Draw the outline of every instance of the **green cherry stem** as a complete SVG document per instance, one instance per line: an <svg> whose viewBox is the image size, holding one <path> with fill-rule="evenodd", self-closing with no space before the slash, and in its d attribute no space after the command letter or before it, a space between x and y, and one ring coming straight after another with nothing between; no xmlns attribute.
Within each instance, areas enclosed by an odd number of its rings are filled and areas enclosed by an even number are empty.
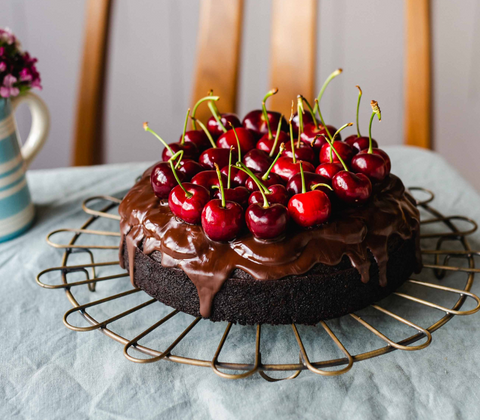
<svg viewBox="0 0 480 420"><path fill-rule="evenodd" d="M230 147L229 158L228 170L227 181L227 189L230 189L231 185L231 172L232 160L232 156L233 146Z"/></svg>
<svg viewBox="0 0 480 420"><path fill-rule="evenodd" d="M268 178L275 164L282 154L285 149L285 145L283 142L280 147L279 151L276 156L271 165L265 173L261 178L264 181L268 180Z"/></svg>
<svg viewBox="0 0 480 420"><path fill-rule="evenodd" d="M222 208L225 208L226 204L225 195L223 184L221 176L221 173L217 163L214 163L215 168L219 182L219 185L221 194L221 198Z"/></svg>
<svg viewBox="0 0 480 420"><path fill-rule="evenodd" d="M194 127L195 127L195 123L198 123L206 135L213 148L217 148L217 147L210 133L203 123L199 120L198 120L192 115L189 117L192 119Z"/></svg>
<svg viewBox="0 0 480 420"><path fill-rule="evenodd" d="M293 128L292 124L293 118L293 100L292 102L292 110L290 118L288 122L289 124L290 139L291 143L292 155L292 159L293 163L297 163L295 151L295 145L293 137Z"/></svg>
<svg viewBox="0 0 480 420"><path fill-rule="evenodd" d="M300 162L300 171L302 187L302 194L305 193L306 193L306 187L304 173L303 166Z"/></svg>
<svg viewBox="0 0 480 420"><path fill-rule="evenodd" d="M152 134L159 140L160 140L163 145L167 148L171 155L172 157L174 154L174 153L170 146L155 132L151 129L149 128L148 123L149 122L144 122L143 125L144 130L151 133Z"/></svg>
<svg viewBox="0 0 480 420"><path fill-rule="evenodd" d="M359 111L362 95L363 93L360 87L361 86L356 85L359 91L357 103L356 114L356 120L357 136L358 138L361 137L359 125Z"/></svg>
<svg viewBox="0 0 480 420"><path fill-rule="evenodd" d="M313 109L307 99L301 95L299 95L304 103L305 103L307 107L312 118L313 122L318 129L318 124L315 113Z"/></svg>
<svg viewBox="0 0 480 420"><path fill-rule="evenodd" d="M264 204L263 207L265 208L269 208L269 204L267 199L266 194L270 193L270 192L263 184L253 172L242 163L237 163L237 167L241 170L249 175L254 181L258 187L260 192L261 193L264 200Z"/></svg>
<svg viewBox="0 0 480 420"><path fill-rule="evenodd" d="M227 129L221 121L221 117L219 114L218 109L214 104L214 102L210 101L209 103L208 101L208 106L212 114L220 127L224 133L227 132Z"/></svg>
<svg viewBox="0 0 480 420"><path fill-rule="evenodd" d="M321 113L318 99L316 98L315 100L315 104L317 108L317 111L318 113L322 124L325 129L328 136L331 141L333 141L333 139L330 133L328 128L325 123L323 117Z"/></svg>
<svg viewBox="0 0 480 420"><path fill-rule="evenodd" d="M374 117L377 115L379 121L381 121L381 111L377 101L372 100L371 103L372 111L373 111L370 119L369 126L369 144L368 153L371 154L373 153L373 148L371 130Z"/></svg>
<svg viewBox="0 0 480 420"><path fill-rule="evenodd" d="M303 115L305 112L303 105L303 101L300 95L298 96L297 97L297 113L299 120L299 126L297 144L297 148L300 148L301 136L303 132Z"/></svg>
<svg viewBox="0 0 480 420"><path fill-rule="evenodd" d="M318 101L319 102L320 102L326 88L331 81L336 77L341 74L343 70L340 68L330 74L324 83L317 97ZM315 114L318 110L318 103L316 103L314 110Z"/></svg>
<svg viewBox="0 0 480 420"><path fill-rule="evenodd" d="M284 117L283 114L280 117L277 129L273 146L269 154L270 157L272 157L276 148L278 141L281 129L282 123Z"/></svg>
<svg viewBox="0 0 480 420"><path fill-rule="evenodd" d="M178 152L171 156L168 162L173 161L175 161L178 157L178 159L175 165L175 169L178 169L179 166L183 157L184 153L184 151L183 150L179 150Z"/></svg>
<svg viewBox="0 0 480 420"><path fill-rule="evenodd" d="M188 108L186 116L183 130L182 134L182 138L180 144L184 145L185 143L185 137L187 126L188 121L190 113L190 108Z"/></svg>
<svg viewBox="0 0 480 420"><path fill-rule="evenodd" d="M266 102L268 98L274 95L279 91L276 87L268 92L267 93L264 97L262 103L262 108L263 116L266 122L267 126L268 134L268 138L269 140L273 139L273 137L271 129L267 111L266 106Z"/></svg>
<svg viewBox="0 0 480 420"><path fill-rule="evenodd" d="M168 163L169 162L174 176L179 186L181 187L185 194L187 198L191 198L193 195L192 193L188 192L182 184L176 172L175 166L172 159L169 159ZM173 156L172 157L173 159Z"/></svg>
<svg viewBox="0 0 480 420"><path fill-rule="evenodd" d="M207 101L215 101L219 100L219 96L215 96L209 95L207 96L206 96L197 101L197 102L194 106L192 112L192 116L193 126L196 131L197 129L196 122L199 122L197 121L199 120L195 119L196 111L199 105L204 102Z"/></svg>
<svg viewBox="0 0 480 420"><path fill-rule="evenodd" d="M316 184L312 186L311 185L311 190L315 190L317 188L321 186L326 187L332 191L333 191L333 189L330 185L323 183L320 183Z"/></svg>
<svg viewBox="0 0 480 420"><path fill-rule="evenodd" d="M241 149L240 142L238 136L236 132L236 130L232 123L229 120L229 123L233 130L234 134L236 138L237 145L238 151L237 150L238 156L237 162L241 162Z"/></svg>

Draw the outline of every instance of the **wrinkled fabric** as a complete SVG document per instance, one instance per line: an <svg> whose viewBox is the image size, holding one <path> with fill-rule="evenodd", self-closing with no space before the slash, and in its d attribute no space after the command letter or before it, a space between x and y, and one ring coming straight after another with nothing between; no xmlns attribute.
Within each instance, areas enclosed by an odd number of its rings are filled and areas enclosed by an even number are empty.
<svg viewBox="0 0 480 420"><path fill-rule="evenodd" d="M48 246L44 240L48 232L63 227L77 228L89 218L81 209L81 202L90 195L121 194L148 165L136 163L85 168L72 168L28 172L28 179L37 211L37 221L33 228L21 237L0 245L0 338L0 419L124 419L257 419L344 419L480 419L480 345L479 314L454 318L433 334L433 342L424 350L410 352L396 351L374 359L356 363L348 373L337 377L323 377L306 371L293 381L267 383L257 374L247 379L232 381L220 378L208 368L181 365L167 361L150 364L133 364L122 355L123 346L98 332L73 332L62 324L62 316L71 306L62 290L44 290L36 284L35 277L41 270L61 264L62 252ZM461 214L480 221L480 195L436 154L416 148L391 147L385 149L391 154L393 172L401 177L407 186L420 185L436 192L434 206L446 215ZM211 360L226 325L202 321L171 353ZM262 327L262 363L298 362L298 346L289 326L272 328ZM327 323L353 354L382 346L383 342L348 316ZM255 328L234 326L218 360L253 363ZM300 331L311 362L342 357L321 327L300 327ZM112 329L132 338L172 310L156 302L137 313L136 318L128 317L112 325ZM391 296L381 305L426 327L442 316L441 312ZM163 350L193 321L192 317L180 314L146 338L144 343ZM360 314L392 339L399 340L413 334L414 330L395 322L389 322L377 311L369 309ZM131 289L127 279L98 283L96 293L88 292L84 285L77 295L85 302L100 299L112 292ZM121 302L96 310L97 319L105 319L147 300L141 291ZM421 297L447 305L455 301L455 297L420 290ZM449 275L438 283L463 288L466 275ZM117 257L114 251L99 251L97 260L112 261ZM480 249L479 234L469 237L473 248ZM58 272L43 280L56 285L60 282ZM115 230L117 221L103 221L105 229ZM86 325L79 316L69 319L73 324ZM480 294L480 287L473 285L472 292ZM420 277L431 279L433 275L424 272ZM407 292L419 291L407 286ZM271 373L275 378L286 375ZM133 350L132 355L144 358Z"/></svg>

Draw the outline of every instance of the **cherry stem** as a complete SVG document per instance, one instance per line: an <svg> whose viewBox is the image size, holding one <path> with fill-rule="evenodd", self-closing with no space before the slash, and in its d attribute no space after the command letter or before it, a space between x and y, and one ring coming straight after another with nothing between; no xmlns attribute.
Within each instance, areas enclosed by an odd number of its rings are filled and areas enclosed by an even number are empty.
<svg viewBox="0 0 480 420"><path fill-rule="evenodd" d="M154 131L151 129L149 127L147 122L144 122L143 125L144 130L151 133L152 134L159 140L160 140L163 145L167 148L171 155L172 157L174 154L174 153L170 146Z"/></svg>
<svg viewBox="0 0 480 420"><path fill-rule="evenodd" d="M219 100L219 96L215 96L209 95L208 96L201 98L194 106L192 112L192 116L193 126L196 131L197 129L196 121L197 123L198 121L199 120L195 119L196 111L199 105L204 102L207 101L215 101Z"/></svg>
<svg viewBox="0 0 480 420"><path fill-rule="evenodd" d="M181 154L179 153L184 151L179 151L170 158L169 161L168 161L171 167L171 169L176 180L178 184L184 192L187 198L191 198L193 195L192 193L188 192L182 184L176 172L175 165L173 164L173 160Z"/></svg>
<svg viewBox="0 0 480 420"><path fill-rule="evenodd" d="M300 171L302 187L302 194L305 193L306 193L306 187L304 173L302 162L300 162Z"/></svg>
<svg viewBox="0 0 480 420"><path fill-rule="evenodd" d="M253 172L242 163L241 162L236 165L240 170L241 170L248 174L254 181L259 189L260 193L261 193L264 200L264 204L263 207L265 208L269 208L269 204L266 195L267 194L271 193L270 192L257 177Z"/></svg>
<svg viewBox="0 0 480 420"><path fill-rule="evenodd" d="M197 121L199 125L206 135L213 148L217 148L217 147L210 133L203 123L199 120L197 120L192 114L190 117L192 120L195 128L195 124Z"/></svg>
<svg viewBox="0 0 480 420"><path fill-rule="evenodd" d="M295 146L293 138L293 128L292 126L293 114L289 120L289 125L290 137L292 152L292 159L293 163L297 163L296 159Z"/></svg>
<svg viewBox="0 0 480 420"><path fill-rule="evenodd" d="M270 157L272 157L276 148L278 141L281 129L283 118L283 113L280 117L275 137L274 143L271 150L269 154Z"/></svg>
<svg viewBox="0 0 480 420"><path fill-rule="evenodd" d="M183 145L185 144L185 137L187 126L188 121L190 112L190 108L188 108L186 116L183 130L182 134L182 138L180 144Z"/></svg>
<svg viewBox="0 0 480 420"><path fill-rule="evenodd" d="M208 102L208 106L212 114L220 127L224 133L227 132L227 128L224 125L221 120L221 116L219 115L218 110L213 104L213 102Z"/></svg>
<svg viewBox="0 0 480 420"><path fill-rule="evenodd" d="M359 91L357 103L356 116L356 123L357 133L357 137L361 137L359 126L359 111L362 94L363 93L360 87L361 86L356 85Z"/></svg>
<svg viewBox="0 0 480 420"><path fill-rule="evenodd" d="M314 112L317 112L318 108L318 104L320 102L326 88L331 81L337 76L342 73L343 70L340 68L330 74L324 83L321 89L317 98L318 102L318 103L316 101L316 104L314 108Z"/></svg>
<svg viewBox="0 0 480 420"><path fill-rule="evenodd" d="M285 149L285 145L283 142L280 147L279 151L276 156L271 165L262 177L261 177L263 181L269 180L268 179L268 178L275 164L282 154Z"/></svg>
<svg viewBox="0 0 480 420"><path fill-rule="evenodd" d="M236 130L232 123L229 120L229 123L233 130L234 134L236 138L238 151L238 157L237 162L241 162L241 149L240 142L238 136L236 132Z"/></svg>
<svg viewBox="0 0 480 420"><path fill-rule="evenodd" d="M319 183L311 186L311 190L315 190L317 188L321 186L326 187L332 191L333 191L333 189L330 185L323 183Z"/></svg>
<svg viewBox="0 0 480 420"><path fill-rule="evenodd" d="M179 169L178 168L180 164L184 154L184 150L180 150L172 156L169 160L170 161L168 162L173 161L178 157L179 157L175 165L175 169Z"/></svg>
<svg viewBox="0 0 480 420"><path fill-rule="evenodd" d="M300 96L301 95L297 96L297 114L299 118L299 126L297 144L297 148L300 148L301 136L302 135L304 126L303 125L303 115L305 111L304 112L303 101Z"/></svg>
<svg viewBox="0 0 480 420"><path fill-rule="evenodd" d="M318 99L316 97L315 102L317 109L317 111L319 115L321 122L330 140L333 141L333 139L330 133L328 128L325 123L323 117L321 113Z"/></svg>
<svg viewBox="0 0 480 420"><path fill-rule="evenodd" d="M330 146L333 150L344 168L345 171L349 172L347 165L345 163L338 152L336 150L331 141L325 137L325 139Z"/></svg>
<svg viewBox="0 0 480 420"><path fill-rule="evenodd" d="M268 139L273 139L273 137L271 129L267 111L266 106L266 102L268 98L274 95L279 91L276 87L268 92L267 93L264 97L262 103L262 113L267 125L268 135Z"/></svg>
<svg viewBox="0 0 480 420"><path fill-rule="evenodd" d="M221 174L219 167L217 163L214 163L215 168L219 182L220 191L221 193L221 204L222 208L225 208L226 204L225 195Z"/></svg>
<svg viewBox="0 0 480 420"><path fill-rule="evenodd" d="M233 146L230 147L229 158L228 170L227 181L227 189L230 189L231 181L231 169L232 163L231 165L232 157Z"/></svg>
<svg viewBox="0 0 480 420"><path fill-rule="evenodd" d="M334 138L345 128L353 125L353 123L347 123L338 129L335 133L333 137ZM332 149L331 147L330 149L330 163L332 163L333 162Z"/></svg>
<svg viewBox="0 0 480 420"><path fill-rule="evenodd" d="M371 102L371 106L373 111L370 119L369 126L369 144L368 153L371 154L373 153L373 145L371 131L373 120L376 114L377 116L379 121L381 121L381 112L377 102L373 100Z"/></svg>
<svg viewBox="0 0 480 420"><path fill-rule="evenodd" d="M305 103L313 120L313 122L318 129L318 124L315 113L308 100L301 95L299 95L304 103Z"/></svg>

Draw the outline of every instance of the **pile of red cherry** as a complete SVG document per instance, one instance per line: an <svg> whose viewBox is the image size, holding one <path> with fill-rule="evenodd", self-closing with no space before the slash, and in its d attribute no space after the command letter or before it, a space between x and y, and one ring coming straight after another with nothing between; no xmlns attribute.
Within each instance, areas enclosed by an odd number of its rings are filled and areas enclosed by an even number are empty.
<svg viewBox="0 0 480 420"><path fill-rule="evenodd" d="M353 123L346 124L338 130L324 123L319 104L325 88L332 79L341 73L341 68L332 73L323 86L313 108L303 96L297 97L297 114L292 112L288 123L280 113L266 110L265 101L278 90L269 91L262 102L262 109L249 112L241 122L235 114L219 112L215 104L219 98L211 93L196 104L191 114L188 110L182 135L177 143L167 144L144 123L144 128L156 136L165 146L161 161L151 171L151 187L159 199L168 199L169 207L175 216L190 224L201 224L207 236L213 241L229 241L238 236L245 224L255 237L261 239L273 239L284 235L291 218L299 226L306 228L328 222L332 212L332 202L350 205L362 205L370 199L373 185L380 183L389 175L391 166L390 159L371 137L371 127L375 115L380 121L381 115L377 102L373 101L368 137L361 137L358 125L358 113L362 92L360 87L357 104L357 133L342 141L340 132ZM213 114L206 126L195 117L197 107L205 101ZM186 130L189 118L193 120L193 130Z"/></svg>

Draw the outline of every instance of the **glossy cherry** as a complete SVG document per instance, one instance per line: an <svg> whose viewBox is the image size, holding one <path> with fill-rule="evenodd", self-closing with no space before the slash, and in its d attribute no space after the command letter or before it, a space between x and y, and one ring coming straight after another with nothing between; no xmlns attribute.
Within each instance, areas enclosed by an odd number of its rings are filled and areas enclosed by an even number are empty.
<svg viewBox="0 0 480 420"><path fill-rule="evenodd" d="M231 184L233 187L244 186L249 177L248 174L247 174L236 167L232 166L230 170ZM228 176L228 165L221 169L221 173L225 175L226 176Z"/></svg>
<svg viewBox="0 0 480 420"><path fill-rule="evenodd" d="M389 156L386 152L381 149L377 148L372 148L372 153L380 156L383 157L386 163L388 173L392 172L391 171L391 161Z"/></svg>
<svg viewBox="0 0 480 420"><path fill-rule="evenodd" d="M201 216L201 222L205 233L212 241L229 241L234 239L242 229L244 222L244 211L241 205L233 201L226 201L224 191L223 182L219 168L215 166L221 193L221 199L215 199L208 202L203 209Z"/></svg>
<svg viewBox="0 0 480 420"><path fill-rule="evenodd" d="M204 132L200 130L190 130L185 132L184 140L185 138L185 144L191 143L195 144L195 145L200 153L202 152L211 146L208 138ZM179 142L183 139L181 135Z"/></svg>
<svg viewBox="0 0 480 420"><path fill-rule="evenodd" d="M204 151L200 156L198 162L207 168L212 169L214 168L214 164L217 163L221 167L228 165L229 153L229 149L215 148L211 148Z"/></svg>
<svg viewBox="0 0 480 420"><path fill-rule="evenodd" d="M301 160L304 161L309 162L314 165L316 160L316 155L313 148L308 144L301 142L295 146L295 156L297 160ZM282 155L289 157L293 157L293 155L291 143L287 143L285 146L285 150Z"/></svg>
<svg viewBox="0 0 480 420"><path fill-rule="evenodd" d="M162 153L162 161L168 161L173 155L183 149L184 154L184 158L187 159L197 160L199 156L199 151L195 144L191 142L185 142L184 144L178 143L170 143L168 149L166 146Z"/></svg>
<svg viewBox="0 0 480 420"><path fill-rule="evenodd" d="M193 224L199 224L201 220L201 215L205 205L210 201L210 194L207 189L201 186L187 182L176 186L170 193L168 202L171 210L174 215L188 223Z"/></svg>
<svg viewBox="0 0 480 420"><path fill-rule="evenodd" d="M269 155L269 154L261 150L257 149L252 149L243 157L243 161L248 168L254 172L258 172L263 173L267 171L271 165L273 160Z"/></svg>
<svg viewBox="0 0 480 420"><path fill-rule="evenodd" d="M276 184L268 186L268 192L264 191L267 198L268 203L271 204L278 203L286 206L288 203L290 197L288 193L286 188L280 184ZM258 203L263 204L263 196L257 187L256 191L252 192L248 200L249 205L250 204Z"/></svg>
<svg viewBox="0 0 480 420"><path fill-rule="evenodd" d="M332 162L333 163L328 162L326 163L321 164L316 168L315 173L322 175L322 176L331 180L335 174L342 170L343 168L341 164L340 163Z"/></svg>
<svg viewBox="0 0 480 420"><path fill-rule="evenodd" d="M319 184L325 184L329 186L331 183L330 179L321 175L315 173L304 171L303 181L301 172L298 173L291 177L288 182L286 188L289 194L293 195L302 193L303 185L304 184L307 191L310 191L313 186ZM318 186L317 189L324 192L330 197L331 191L332 190L325 186Z"/></svg>
<svg viewBox="0 0 480 420"><path fill-rule="evenodd" d="M249 203L250 191L242 186L231 188L224 188L225 199L228 201L232 201L237 203L241 205L244 209ZM213 197L217 199L221 199L221 189L215 189L213 193Z"/></svg>
<svg viewBox="0 0 480 420"><path fill-rule="evenodd" d="M284 234L286 230L289 218L288 211L284 205L276 203L267 206L266 208L259 203L254 203L247 208L245 216L246 222L248 228L256 238L268 240L270 239L274 239Z"/></svg>
<svg viewBox="0 0 480 420"><path fill-rule="evenodd" d="M219 116L222 125L228 129L229 131L231 123L236 129L237 128L242 126L241 122L236 114L230 113L221 113ZM213 116L208 119L206 127L211 134L214 139L216 139L221 136L224 132L223 130L216 120L215 116Z"/></svg>
<svg viewBox="0 0 480 420"><path fill-rule="evenodd" d="M281 131L276 131L272 133L275 137L273 139L269 139L267 134L263 136L256 144L256 148L265 152L269 154L272 153L272 155L278 153L279 149L281 143L289 143L289 137L286 132L279 130ZM277 142L274 141L278 138Z"/></svg>
<svg viewBox="0 0 480 420"><path fill-rule="evenodd" d="M215 170L207 170L197 174L193 177L191 181L194 184L204 186L207 190L211 191L213 187L219 187L219 180L217 174ZM227 176L221 173L222 182L227 183Z"/></svg>
<svg viewBox="0 0 480 420"><path fill-rule="evenodd" d="M280 119L284 117L278 112L266 110L266 100L271 96L277 93L279 89L273 89L267 93L263 99L262 104L262 109L251 111L245 116L242 122L243 127L251 131L255 137L257 141L264 135L271 133L271 126L276 127L278 124ZM284 121L283 127L287 127Z"/></svg>
<svg viewBox="0 0 480 420"><path fill-rule="evenodd" d="M187 181L191 180L192 177L196 175L196 174L205 170L205 167L199 163L193 160L189 159L182 159L178 165L176 169L178 173L182 173L184 176L184 180Z"/></svg>
<svg viewBox="0 0 480 420"><path fill-rule="evenodd" d="M218 138L216 143L217 147L229 149L232 145L237 150L237 140L234 131L238 137L242 151L247 152L256 147L256 141L254 137L251 132L241 126L240 128L235 128L224 133Z"/></svg>
<svg viewBox="0 0 480 420"><path fill-rule="evenodd" d="M343 160L348 164L356 153L356 150L351 146L341 141L335 141L333 144L335 149L340 155ZM332 151L331 154L331 148L329 144L325 144L322 148L320 154L319 159L320 157L320 163L325 163L330 162L332 157L333 162L339 162L338 156Z"/></svg>
<svg viewBox="0 0 480 420"><path fill-rule="evenodd" d="M343 201L350 204L362 204L368 201L372 193L372 184L368 177L362 174L358 174L348 171L342 170L335 175L332 180L332 186L337 197Z"/></svg>
<svg viewBox="0 0 480 420"><path fill-rule="evenodd" d="M152 188L156 196L161 199L168 198L171 191L174 187L178 185L170 165L168 162L159 162L153 168L150 176L150 180ZM181 181L184 179L184 174L180 173L177 175Z"/></svg>
<svg viewBox="0 0 480 420"><path fill-rule="evenodd" d="M277 184L282 184L283 182L282 178L274 173L270 173L268 177L266 179L262 179L265 174L258 173L254 174L262 180L262 184L266 187ZM249 176L245 183L245 187L250 191L257 191L258 187L254 180L250 177Z"/></svg>
<svg viewBox="0 0 480 420"><path fill-rule="evenodd" d="M299 126L299 115L297 111L293 116L292 125L294 136L298 136ZM313 124L314 120L311 114L306 112L303 116L303 121L304 127L308 124L316 125L317 124ZM319 123L318 122L315 118L315 123Z"/></svg>

